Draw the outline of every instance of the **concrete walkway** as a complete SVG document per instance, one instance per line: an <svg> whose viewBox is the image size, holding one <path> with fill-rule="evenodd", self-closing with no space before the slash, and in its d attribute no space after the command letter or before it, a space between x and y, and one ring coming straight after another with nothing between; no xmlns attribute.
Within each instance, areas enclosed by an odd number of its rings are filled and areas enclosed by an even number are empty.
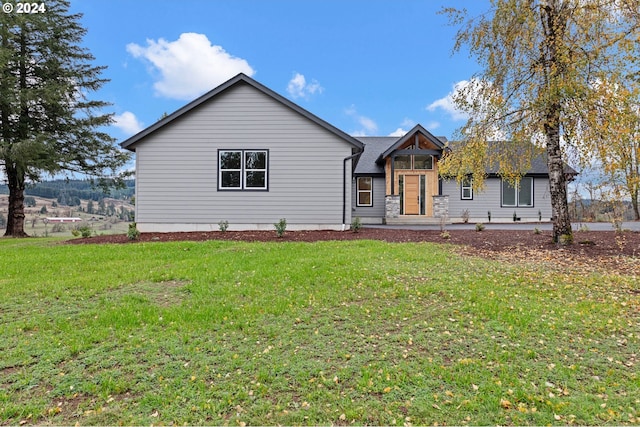
<svg viewBox="0 0 640 427"><path fill-rule="evenodd" d="M552 230L552 225L550 222L540 223L483 223L486 230L520 230L524 231L537 229L542 230ZM583 228L588 231L614 231L613 225L608 222L600 222L596 223L588 222L576 222L572 224L572 229L577 230ZM364 227L371 228L403 229L416 230L440 230L440 225L432 224L428 225L367 225ZM445 227L446 230L475 230L475 223L470 223L466 224L447 224ZM640 232L640 221L624 222L621 229Z"/></svg>

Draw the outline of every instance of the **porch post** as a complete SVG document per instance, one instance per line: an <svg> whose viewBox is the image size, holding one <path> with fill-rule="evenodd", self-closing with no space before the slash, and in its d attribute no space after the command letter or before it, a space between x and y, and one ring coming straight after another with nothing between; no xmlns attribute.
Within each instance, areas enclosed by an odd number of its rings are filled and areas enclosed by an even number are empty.
<svg viewBox="0 0 640 427"><path fill-rule="evenodd" d="M391 159L391 179L390 183L391 189L390 193L392 196L395 195L395 185L394 187L395 179L395 170L394 166L395 160L395 154L392 154Z"/></svg>

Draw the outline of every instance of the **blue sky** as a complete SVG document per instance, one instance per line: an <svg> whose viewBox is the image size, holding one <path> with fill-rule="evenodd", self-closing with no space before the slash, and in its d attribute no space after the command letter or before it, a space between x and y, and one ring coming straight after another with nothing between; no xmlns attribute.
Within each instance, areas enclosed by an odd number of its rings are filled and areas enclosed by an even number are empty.
<svg viewBox="0 0 640 427"><path fill-rule="evenodd" d="M470 79L478 66L464 53L451 56L456 28L449 27L446 16L437 13L444 5L468 9L473 15L489 8L486 0L314 0L72 0L71 11L84 14L81 21L88 31L83 43L96 58L95 64L109 66L103 76L111 80L94 96L111 104L117 122L108 131L120 142L158 120L165 112L170 113L237 74L243 72L351 135L397 135L419 123L436 135L451 138L454 130L462 125L464 118L453 109L449 97L455 86Z"/></svg>

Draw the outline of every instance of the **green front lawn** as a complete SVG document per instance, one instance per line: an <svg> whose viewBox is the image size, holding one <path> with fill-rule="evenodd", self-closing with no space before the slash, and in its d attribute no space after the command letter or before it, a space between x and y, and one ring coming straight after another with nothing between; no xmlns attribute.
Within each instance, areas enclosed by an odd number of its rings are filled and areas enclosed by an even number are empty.
<svg viewBox="0 0 640 427"><path fill-rule="evenodd" d="M0 424L130 424L303 425L504 424L636 424L640 422L640 278L606 273L555 272L533 266L507 266L483 259L458 256L450 247L433 244L393 244L374 241L299 243L178 242L119 245L62 245L55 241L0 239Z"/></svg>

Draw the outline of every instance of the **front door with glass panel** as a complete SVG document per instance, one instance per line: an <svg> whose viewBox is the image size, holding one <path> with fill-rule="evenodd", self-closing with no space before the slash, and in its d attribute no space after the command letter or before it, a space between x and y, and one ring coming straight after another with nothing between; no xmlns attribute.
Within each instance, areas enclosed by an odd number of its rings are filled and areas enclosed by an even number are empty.
<svg viewBox="0 0 640 427"><path fill-rule="evenodd" d="M418 175L404 175L404 215L420 215L420 180Z"/></svg>

